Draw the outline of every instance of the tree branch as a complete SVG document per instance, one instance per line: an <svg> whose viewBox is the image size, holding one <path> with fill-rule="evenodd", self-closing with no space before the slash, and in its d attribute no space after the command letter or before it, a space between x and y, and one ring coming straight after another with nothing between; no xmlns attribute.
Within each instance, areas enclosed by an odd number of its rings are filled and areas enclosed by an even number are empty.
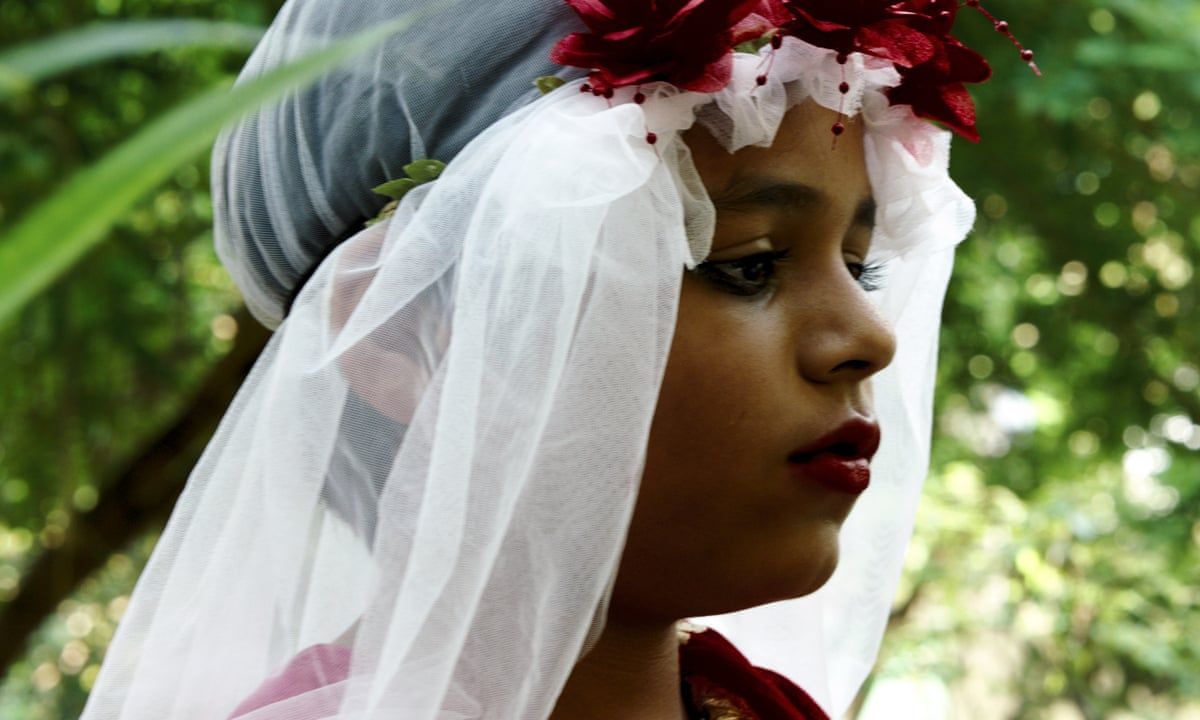
<svg viewBox="0 0 1200 720"><path fill-rule="evenodd" d="M105 484L100 499L91 511L73 514L64 544L43 552L22 577L19 594L0 609L0 668L6 669L23 654L29 637L82 580L100 567L109 558L141 534L164 525L187 478L243 380L271 335L244 310L235 315L239 330L232 350L217 363L173 424L148 444L122 471Z"/></svg>

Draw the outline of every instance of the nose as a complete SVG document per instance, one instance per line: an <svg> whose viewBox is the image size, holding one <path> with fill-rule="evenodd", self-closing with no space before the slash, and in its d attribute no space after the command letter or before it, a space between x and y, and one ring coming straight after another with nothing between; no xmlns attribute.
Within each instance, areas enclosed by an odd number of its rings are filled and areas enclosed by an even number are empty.
<svg viewBox="0 0 1200 720"><path fill-rule="evenodd" d="M857 282L847 276L843 276L848 282L840 280L819 296L815 312L808 313L809 320L799 334L797 346L800 372L811 382L821 384L862 382L891 364L896 350L896 337L890 325Z"/></svg>

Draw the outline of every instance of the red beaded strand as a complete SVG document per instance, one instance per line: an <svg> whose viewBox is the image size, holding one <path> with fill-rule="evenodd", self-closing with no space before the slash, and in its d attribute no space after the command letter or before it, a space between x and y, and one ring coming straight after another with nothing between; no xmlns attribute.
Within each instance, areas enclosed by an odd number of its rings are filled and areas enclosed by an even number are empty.
<svg viewBox="0 0 1200 720"><path fill-rule="evenodd" d="M841 75L841 81L838 88L840 94L838 111L837 112L837 120L831 129L834 138L832 147L836 148L837 140L845 131L845 115L844 111L845 105L845 98L852 86L848 83L845 66L848 61L847 54L839 52L835 58L840 67Z"/></svg>
<svg viewBox="0 0 1200 720"><path fill-rule="evenodd" d="M641 105L645 103L647 99L646 95L642 92L640 84L636 89L635 93L633 97L633 102L638 105ZM656 145L658 138L657 134L647 128L647 132L645 138L647 143L651 145Z"/></svg>
<svg viewBox="0 0 1200 720"><path fill-rule="evenodd" d="M776 52L782 47L783 35L781 30L774 33L770 39L770 49L765 61L766 69L756 77L756 85L761 87L767 83L768 75L773 68Z"/></svg>
<svg viewBox="0 0 1200 720"><path fill-rule="evenodd" d="M979 12L992 22L994 27L997 32L1006 36L1009 40L1020 52L1020 56L1029 66L1036 75L1041 76L1041 72L1034 60L1035 55L1033 50L1024 47L1011 31L1008 22L998 18L982 6L981 0L965 0L965 5Z"/></svg>

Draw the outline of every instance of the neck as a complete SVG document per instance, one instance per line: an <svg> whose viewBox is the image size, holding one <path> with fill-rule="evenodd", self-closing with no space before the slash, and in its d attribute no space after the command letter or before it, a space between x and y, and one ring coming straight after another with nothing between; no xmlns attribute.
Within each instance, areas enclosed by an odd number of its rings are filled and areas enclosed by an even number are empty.
<svg viewBox="0 0 1200 720"><path fill-rule="evenodd" d="M678 645L675 623L624 623L611 616L594 648L576 664L549 720L608 720L616 716L626 720L685 720L686 714L680 692Z"/></svg>

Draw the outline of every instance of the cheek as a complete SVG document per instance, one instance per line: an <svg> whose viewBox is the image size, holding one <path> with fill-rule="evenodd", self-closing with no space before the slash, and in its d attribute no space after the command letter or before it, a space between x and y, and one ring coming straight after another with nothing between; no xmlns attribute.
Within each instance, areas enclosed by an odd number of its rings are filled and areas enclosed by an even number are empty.
<svg viewBox="0 0 1200 720"><path fill-rule="evenodd" d="M714 592L713 577L739 576L748 579L761 574L758 545L776 555L783 518L776 522L781 495L788 490L778 476L784 469L785 454L779 454L779 412L789 388L782 331L772 328L768 313L685 283L676 333L653 422L644 473L613 602L637 608L666 608L686 597L693 602L713 602L716 608L736 607L743 601ZM695 606L674 608L681 616L697 611ZM753 580L734 586L754 587Z"/></svg>
<svg viewBox="0 0 1200 720"><path fill-rule="evenodd" d="M695 463L703 465L714 462L747 462L759 445L771 438L772 406L789 385L786 331L769 313L749 302L724 298L692 281L685 282L677 328L656 412L654 429L662 442L658 449L678 453L686 448Z"/></svg>

